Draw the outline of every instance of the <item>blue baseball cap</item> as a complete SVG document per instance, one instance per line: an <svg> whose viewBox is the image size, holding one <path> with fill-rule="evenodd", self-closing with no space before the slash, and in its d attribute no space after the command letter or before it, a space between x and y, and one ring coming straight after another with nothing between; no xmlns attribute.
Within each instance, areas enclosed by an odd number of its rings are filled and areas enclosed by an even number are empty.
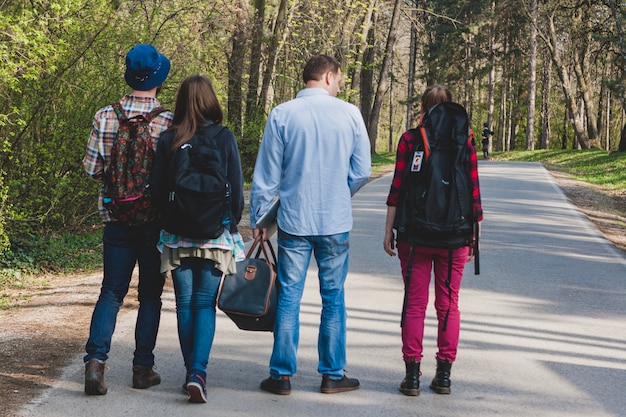
<svg viewBox="0 0 626 417"><path fill-rule="evenodd" d="M126 64L125 81L132 89L140 91L148 91L162 84L167 77L170 69L170 62L167 57L157 51L155 47L149 44L137 44L126 54Z"/></svg>

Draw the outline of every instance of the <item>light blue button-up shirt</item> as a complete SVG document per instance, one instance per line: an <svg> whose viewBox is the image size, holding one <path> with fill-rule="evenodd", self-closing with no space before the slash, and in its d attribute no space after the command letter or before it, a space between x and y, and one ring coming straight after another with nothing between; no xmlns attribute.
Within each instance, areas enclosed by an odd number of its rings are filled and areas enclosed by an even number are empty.
<svg viewBox="0 0 626 417"><path fill-rule="evenodd" d="M278 227L288 233L299 236L313 236L337 234L351 231L353 222L352 215L351 196L366 184L371 173L370 145L367 131L360 112L356 106L332 96L323 88L306 88L298 93L296 98L274 108L269 115L255 166L250 201L251 228L255 228L257 220L264 214L277 194L281 202L277 217Z"/></svg>

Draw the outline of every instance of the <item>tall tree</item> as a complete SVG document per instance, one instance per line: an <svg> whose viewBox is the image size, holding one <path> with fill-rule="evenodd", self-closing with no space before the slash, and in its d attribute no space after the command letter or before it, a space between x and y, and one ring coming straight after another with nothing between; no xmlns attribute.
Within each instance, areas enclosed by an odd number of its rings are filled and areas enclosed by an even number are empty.
<svg viewBox="0 0 626 417"><path fill-rule="evenodd" d="M403 0L395 0L391 21L389 27L385 49L381 67L379 73L378 84L368 124L371 152L375 155L378 133L378 125L382 106L387 87L387 82L389 75L389 71L393 57L393 50L395 43Z"/></svg>
<svg viewBox="0 0 626 417"><path fill-rule="evenodd" d="M529 55L528 93L527 127L526 128L526 150L534 150L535 134L535 109L536 87L537 50L537 0L530 0L530 17L529 44L530 48Z"/></svg>
<svg viewBox="0 0 626 417"><path fill-rule="evenodd" d="M243 71L245 61L248 30L249 13L246 0L237 0L233 9L233 21L231 24L232 33L230 38L231 46L230 54L227 55L228 75L228 100L227 113L228 123L235 135L240 137L243 131L243 113L242 109L243 97Z"/></svg>

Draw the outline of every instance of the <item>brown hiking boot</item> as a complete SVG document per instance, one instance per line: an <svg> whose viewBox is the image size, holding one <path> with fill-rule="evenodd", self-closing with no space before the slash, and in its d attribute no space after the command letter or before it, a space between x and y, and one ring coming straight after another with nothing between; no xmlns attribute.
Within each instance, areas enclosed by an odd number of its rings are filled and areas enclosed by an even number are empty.
<svg viewBox="0 0 626 417"><path fill-rule="evenodd" d="M143 367L135 365L133 367L133 388L138 389L146 389L152 386L160 384L161 378L158 373L154 372L153 367Z"/></svg>
<svg viewBox="0 0 626 417"><path fill-rule="evenodd" d="M87 395L105 395L107 392L107 387L104 381L104 371L106 366L105 363L96 359L91 359L85 363L85 383L84 390Z"/></svg>

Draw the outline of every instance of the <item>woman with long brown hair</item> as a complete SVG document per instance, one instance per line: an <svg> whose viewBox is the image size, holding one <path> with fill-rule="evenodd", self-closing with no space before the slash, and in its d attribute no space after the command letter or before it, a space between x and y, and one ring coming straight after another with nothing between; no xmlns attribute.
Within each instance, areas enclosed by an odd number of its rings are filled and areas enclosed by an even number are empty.
<svg viewBox="0 0 626 417"><path fill-rule="evenodd" d="M237 261L245 257L243 240L237 229L243 210L243 182L241 162L234 133L221 125L223 114L211 82L206 76L194 75L184 80L177 94L175 112L172 126L161 137L157 149L151 186L156 200L162 209L172 200L171 182L176 174L175 154L191 147L211 147L220 166L211 168L225 172L231 195L230 210L218 224L218 236L211 238L197 234L193 228L185 227L194 219L181 217L174 219L165 217L158 247L162 251L161 273L171 271L175 292L179 340L186 370L186 377L183 388L189 395L190 402L206 403L206 370L215 331L216 299L222 275L235 273ZM169 227L176 224L180 227Z"/></svg>

